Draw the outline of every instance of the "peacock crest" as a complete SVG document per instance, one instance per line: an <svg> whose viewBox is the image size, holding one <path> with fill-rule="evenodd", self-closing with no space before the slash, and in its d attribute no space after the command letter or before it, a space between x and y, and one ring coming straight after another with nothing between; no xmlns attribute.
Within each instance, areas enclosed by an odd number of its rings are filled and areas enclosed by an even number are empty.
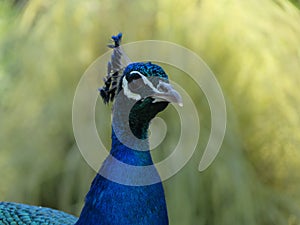
<svg viewBox="0 0 300 225"><path fill-rule="evenodd" d="M130 62L129 58L128 57L124 52L121 46L122 37L122 33L117 34L119 35L113 36L111 37L113 42L113 44L109 44L108 47L113 49L113 53L111 55L111 60L108 62L107 67L107 74L105 78L103 79L104 81L104 86L101 88L99 88L100 94L105 104L108 104L109 102L113 102L114 99L117 91L119 82L121 77L124 70Z"/></svg>

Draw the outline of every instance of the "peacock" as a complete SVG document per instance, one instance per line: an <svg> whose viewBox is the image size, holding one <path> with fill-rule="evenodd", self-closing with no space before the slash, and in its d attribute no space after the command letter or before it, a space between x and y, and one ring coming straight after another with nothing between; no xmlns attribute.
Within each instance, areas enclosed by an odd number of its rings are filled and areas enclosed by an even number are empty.
<svg viewBox="0 0 300 225"><path fill-rule="evenodd" d="M122 33L117 35L112 37L113 44L108 46L113 49L107 68L107 75L104 79L104 86L99 91L104 103L113 103L112 118L112 142L109 156L105 159L99 171L94 179L86 196L84 205L79 218L63 212L48 208L8 202L0 202L0 224L28 224L91 225L169 225L166 201L162 182L152 160L149 148L148 135L149 124L154 117L171 103L182 104L181 96L169 83L167 74L160 66L150 62L131 62L121 47Z"/></svg>

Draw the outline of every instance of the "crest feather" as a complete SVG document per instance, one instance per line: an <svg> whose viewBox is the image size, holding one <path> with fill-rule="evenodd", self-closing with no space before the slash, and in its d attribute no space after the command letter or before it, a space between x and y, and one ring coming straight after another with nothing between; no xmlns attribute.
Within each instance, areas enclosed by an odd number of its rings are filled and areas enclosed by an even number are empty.
<svg viewBox="0 0 300 225"><path fill-rule="evenodd" d="M103 79L104 81L104 86L101 88L99 88L100 94L105 104L109 103L109 101L113 102L118 86L120 79L121 76L124 69L130 62L129 58L126 55L121 47L122 33L117 34L119 35L113 36L111 37L113 42L115 42L113 44L109 44L108 47L113 49L112 55L111 56L111 60L108 62L107 67L107 76Z"/></svg>

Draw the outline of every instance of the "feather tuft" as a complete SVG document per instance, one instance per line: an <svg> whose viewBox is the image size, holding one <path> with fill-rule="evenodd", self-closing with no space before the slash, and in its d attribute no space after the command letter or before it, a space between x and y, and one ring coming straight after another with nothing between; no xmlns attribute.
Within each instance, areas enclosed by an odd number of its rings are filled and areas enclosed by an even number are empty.
<svg viewBox="0 0 300 225"><path fill-rule="evenodd" d="M111 60L108 62L107 67L107 75L104 79L104 85L103 87L98 89L102 98L104 103L107 104L110 102L113 102L121 76L122 76L122 72L126 66L131 62L124 52L121 47L122 33L117 34L119 35L113 36L111 37L113 42L115 43L108 45L108 47L113 49L112 55L111 56Z"/></svg>

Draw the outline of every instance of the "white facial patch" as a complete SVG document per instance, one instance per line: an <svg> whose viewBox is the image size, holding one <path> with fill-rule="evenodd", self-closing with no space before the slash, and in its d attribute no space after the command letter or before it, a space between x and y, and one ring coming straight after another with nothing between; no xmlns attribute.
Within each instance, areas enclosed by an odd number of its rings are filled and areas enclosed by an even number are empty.
<svg viewBox="0 0 300 225"><path fill-rule="evenodd" d="M133 71L129 74L139 74L142 79L145 85L149 87L153 92L148 96L144 96L146 97L150 97L154 98L153 104L154 103L159 102L165 102L165 101L169 102L178 103L180 107L181 106L183 105L182 103L182 99L179 93L174 89L173 88L171 84L164 82L161 80L159 80L157 87L154 87L152 82L144 75L142 74L138 71Z"/></svg>
<svg viewBox="0 0 300 225"><path fill-rule="evenodd" d="M141 96L138 94L131 92L128 87L128 81L127 81L125 76L124 75L122 82L122 87L124 91L124 95L127 96L127 97L137 101L141 99Z"/></svg>
<svg viewBox="0 0 300 225"><path fill-rule="evenodd" d="M161 93L158 89L154 87L152 83L147 79L147 77L138 71L133 71L129 73L131 74L135 74L135 73L139 75L140 75L140 76L142 79L145 85L149 86L153 91L155 93Z"/></svg>

